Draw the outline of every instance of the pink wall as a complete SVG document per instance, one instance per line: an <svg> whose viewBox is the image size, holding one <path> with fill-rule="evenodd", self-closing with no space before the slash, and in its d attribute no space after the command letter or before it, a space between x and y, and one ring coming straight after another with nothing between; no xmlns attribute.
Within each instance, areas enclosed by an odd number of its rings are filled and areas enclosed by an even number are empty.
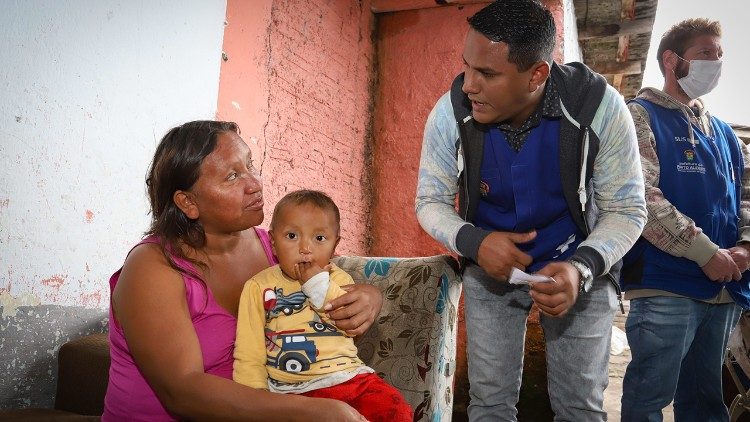
<svg viewBox="0 0 750 422"><path fill-rule="evenodd" d="M564 27L565 9L564 0L542 0L542 4L550 11L553 16L555 23L557 32L556 37L556 46L552 56L556 62L564 62L563 48L565 40Z"/></svg>
<svg viewBox="0 0 750 422"><path fill-rule="evenodd" d="M468 25L465 20L487 4L476 4L463 6L451 6L382 14L378 16L378 69L379 85L375 99L376 103L374 127L374 177L375 181L371 254L385 256L422 256L444 253L445 249L422 230L417 221L414 211L414 201L424 125L430 111L439 97L448 90L453 79L462 69L461 53ZM552 12L558 28L558 45L554 53L555 60L560 61L562 57L561 41L564 9L562 0L548 0L543 2Z"/></svg>
<svg viewBox="0 0 750 422"><path fill-rule="evenodd" d="M267 207L265 226L269 223L273 205L288 191L303 188L313 188L326 191L340 207L342 215L342 240L337 252L341 254L366 254L368 244L369 176L365 171L367 145L369 145L374 51L371 36L374 20L369 1L354 2L347 0L310 0L302 7L295 1L255 0L251 3L241 0L228 0L224 47L228 60L222 64L217 114L217 118L237 121L241 126L243 139L251 146L256 162L262 173Z"/></svg>
<svg viewBox="0 0 750 422"><path fill-rule="evenodd" d="M462 7L451 6L382 14L378 20L378 63L379 87L376 94L374 163L374 177L377 188L374 192L373 221L373 242L371 254L389 256L422 256L444 253L444 249L420 228L414 212L414 202L423 131L426 118L437 100L449 87L455 75L461 71L463 42L467 28L466 19L482 8L482 4Z"/></svg>

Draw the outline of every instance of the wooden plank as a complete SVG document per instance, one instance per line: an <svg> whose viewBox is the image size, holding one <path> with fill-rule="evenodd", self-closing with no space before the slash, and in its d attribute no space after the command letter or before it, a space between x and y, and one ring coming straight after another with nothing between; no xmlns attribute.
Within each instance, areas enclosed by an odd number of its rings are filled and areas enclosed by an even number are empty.
<svg viewBox="0 0 750 422"><path fill-rule="evenodd" d="M580 41L596 38L614 36L621 36L648 33L652 30L653 24L653 19L638 19L640 20L629 21L597 26L590 26L579 30L578 37Z"/></svg>
<svg viewBox="0 0 750 422"><path fill-rule="evenodd" d="M623 63L628 61L630 36L620 36L618 42L617 56L616 58L617 62Z"/></svg>
<svg viewBox="0 0 750 422"><path fill-rule="evenodd" d="M621 92L623 77L625 76L622 74L617 74L613 76L613 82L612 84L615 89L619 92Z"/></svg>
<svg viewBox="0 0 750 422"><path fill-rule="evenodd" d="M378 13L395 12L408 10L423 9L448 5L459 5L483 3L491 3L493 0L372 0L371 9L373 13Z"/></svg>
<svg viewBox="0 0 750 422"><path fill-rule="evenodd" d="M635 16L635 0L622 0L621 16L621 20L624 21L633 20Z"/></svg>
<svg viewBox="0 0 750 422"><path fill-rule="evenodd" d="M642 66L640 61L632 61L620 63L612 61L607 62L591 63L587 63L589 67L590 67L597 72L606 75L615 75L619 74L624 75L636 75L642 73Z"/></svg>

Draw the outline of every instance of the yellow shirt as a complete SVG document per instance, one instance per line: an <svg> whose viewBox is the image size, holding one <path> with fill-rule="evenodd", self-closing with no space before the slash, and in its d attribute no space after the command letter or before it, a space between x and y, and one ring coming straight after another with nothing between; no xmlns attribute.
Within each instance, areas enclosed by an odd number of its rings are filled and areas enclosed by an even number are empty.
<svg viewBox="0 0 750 422"><path fill-rule="evenodd" d="M357 355L357 350L352 338L336 328L321 310L316 310L303 291L299 282L284 275L278 264L257 274L246 283L241 296L238 313L237 332L234 355L233 380L254 388L268 389L268 378L285 383L307 382L340 371L349 371L365 366ZM325 297L325 303L345 293L341 286L354 283L352 278L340 268L333 266Z"/></svg>

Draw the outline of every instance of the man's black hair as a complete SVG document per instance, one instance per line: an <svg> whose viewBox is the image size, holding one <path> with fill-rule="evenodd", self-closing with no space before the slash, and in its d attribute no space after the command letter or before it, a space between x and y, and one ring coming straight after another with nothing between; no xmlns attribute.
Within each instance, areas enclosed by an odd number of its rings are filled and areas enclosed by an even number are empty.
<svg viewBox="0 0 750 422"><path fill-rule="evenodd" d="M508 62L516 64L519 71L526 71L535 63L542 61L551 62L556 36L556 27L551 13L535 0L497 0L479 11L467 20L470 26L490 40L496 42L505 42L508 46Z"/></svg>

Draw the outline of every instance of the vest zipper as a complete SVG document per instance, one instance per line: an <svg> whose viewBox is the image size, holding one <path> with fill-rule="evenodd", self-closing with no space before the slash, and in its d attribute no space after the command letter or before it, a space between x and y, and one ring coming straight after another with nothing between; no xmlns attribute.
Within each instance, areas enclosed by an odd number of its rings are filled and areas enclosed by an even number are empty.
<svg viewBox="0 0 750 422"><path fill-rule="evenodd" d="M583 145L581 153L581 172L579 182L579 187L578 192L582 210L581 214L586 231L586 236L590 235L591 231L587 220L585 207L587 202L587 193L585 187L585 180L587 164L589 144L588 127L586 125L580 129L584 132L583 139ZM622 292L618 283L611 274L611 272L605 274L615 289L620 309L623 315L625 314L624 306L622 296Z"/></svg>

